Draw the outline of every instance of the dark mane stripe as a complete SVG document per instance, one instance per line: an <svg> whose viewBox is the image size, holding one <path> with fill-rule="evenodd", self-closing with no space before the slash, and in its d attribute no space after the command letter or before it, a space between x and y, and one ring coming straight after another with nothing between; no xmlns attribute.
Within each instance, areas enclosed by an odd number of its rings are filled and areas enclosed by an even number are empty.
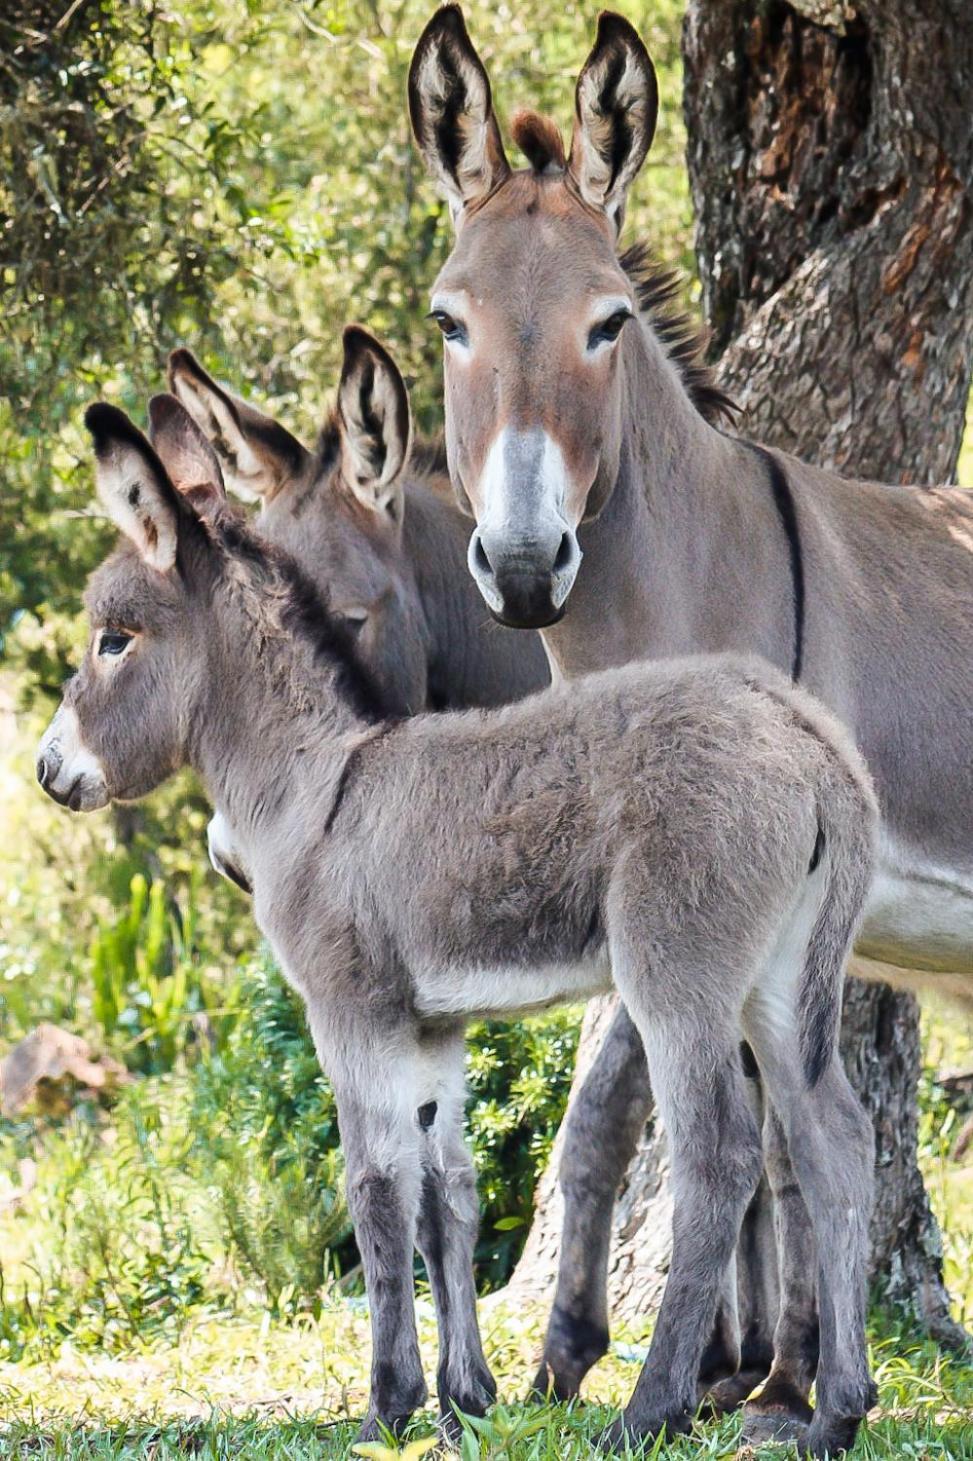
<svg viewBox="0 0 973 1461"><path fill-rule="evenodd" d="M323 595L287 554L260 539L236 516L225 516L216 526L217 541L225 553L245 565L252 575L258 590L282 587L284 591L279 624L288 633L306 640L313 647L316 661L328 663L336 670L335 686L339 694L361 718L372 724L387 720L389 712L378 684L358 656L354 641L344 622L331 613Z"/></svg>
<svg viewBox="0 0 973 1461"><path fill-rule="evenodd" d="M655 263L645 242L637 242L619 256L619 263L635 290L640 308L680 374L690 399L703 418L711 424L718 425L722 420L732 421L740 409L730 395L718 385L714 370L702 359L708 339L706 333L683 312L672 307L681 287L678 274Z"/></svg>
<svg viewBox="0 0 973 1461"><path fill-rule="evenodd" d="M765 448L753 443L746 443L763 461L767 469L775 507L787 540L794 612L794 640L791 671L791 677L795 684L800 681L803 667L803 660L806 594L802 546L795 502L786 474L776 457Z"/></svg>

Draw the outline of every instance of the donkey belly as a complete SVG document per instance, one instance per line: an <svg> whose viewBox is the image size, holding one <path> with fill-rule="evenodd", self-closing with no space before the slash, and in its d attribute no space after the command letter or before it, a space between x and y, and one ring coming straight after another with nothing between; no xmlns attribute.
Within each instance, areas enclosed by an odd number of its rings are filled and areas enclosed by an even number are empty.
<svg viewBox="0 0 973 1461"><path fill-rule="evenodd" d="M966 983L969 997L973 997L973 876L930 864L890 849L890 855L881 859L855 950L857 957L900 971L900 977L886 976L878 969L870 976L913 987L942 988L945 993Z"/></svg>
<svg viewBox="0 0 973 1461"><path fill-rule="evenodd" d="M448 1015L460 1015L472 1018L506 1018L542 1010L554 1004L586 999L611 989L610 968L606 950L574 962L540 964L536 966L463 967L455 966L424 971L415 977L415 995L417 1010L421 1017L432 1018Z"/></svg>

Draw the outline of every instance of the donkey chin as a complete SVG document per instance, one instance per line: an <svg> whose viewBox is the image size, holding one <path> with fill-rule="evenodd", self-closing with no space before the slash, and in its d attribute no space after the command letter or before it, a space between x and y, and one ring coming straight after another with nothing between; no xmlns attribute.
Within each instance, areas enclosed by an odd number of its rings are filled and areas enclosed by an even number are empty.
<svg viewBox="0 0 973 1461"><path fill-rule="evenodd" d="M88 812L106 807L111 799L105 775L99 761L83 743L76 713L71 707L62 706L56 713L39 745L36 772L39 785L53 800L75 812Z"/></svg>

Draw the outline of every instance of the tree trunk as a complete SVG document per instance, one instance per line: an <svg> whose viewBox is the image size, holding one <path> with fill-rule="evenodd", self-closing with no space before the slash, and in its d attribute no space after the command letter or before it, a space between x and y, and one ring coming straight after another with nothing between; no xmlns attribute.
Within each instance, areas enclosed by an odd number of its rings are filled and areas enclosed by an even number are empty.
<svg viewBox="0 0 973 1461"><path fill-rule="evenodd" d="M973 128L970 124L969 78L973 75L973 6L957 0L691 0L684 30L685 104L700 276L723 381L744 408L741 432L848 475L892 482L944 482L956 471L973 358ZM877 1126L877 1197L872 1229L872 1271L892 1300L905 1304L940 1340L957 1340L942 1282L939 1235L916 1163L916 1093L920 1059L917 1008L912 997L852 980L846 994L842 1046L849 1074ZM664 1284L671 1217L664 1140L651 1121L618 1198L609 1282L612 1313L635 1319L656 1306ZM537 1215L512 1287L520 1295L541 1295L553 1287L561 1213L556 1181L558 1146L539 1190ZM585 1018L575 1090L599 1047L611 1001L598 1001Z"/></svg>

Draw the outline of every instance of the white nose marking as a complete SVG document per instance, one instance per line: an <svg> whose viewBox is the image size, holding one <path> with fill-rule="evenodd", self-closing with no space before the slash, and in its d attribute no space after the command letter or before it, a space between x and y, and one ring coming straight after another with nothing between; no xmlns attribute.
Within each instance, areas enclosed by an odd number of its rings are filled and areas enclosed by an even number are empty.
<svg viewBox="0 0 973 1461"><path fill-rule="evenodd" d="M50 756L53 761L59 759L59 764L49 783L55 791L68 790L79 777L95 778L104 783L106 779L100 762L84 743L77 714L73 707L61 705L40 742L39 755L43 757Z"/></svg>

